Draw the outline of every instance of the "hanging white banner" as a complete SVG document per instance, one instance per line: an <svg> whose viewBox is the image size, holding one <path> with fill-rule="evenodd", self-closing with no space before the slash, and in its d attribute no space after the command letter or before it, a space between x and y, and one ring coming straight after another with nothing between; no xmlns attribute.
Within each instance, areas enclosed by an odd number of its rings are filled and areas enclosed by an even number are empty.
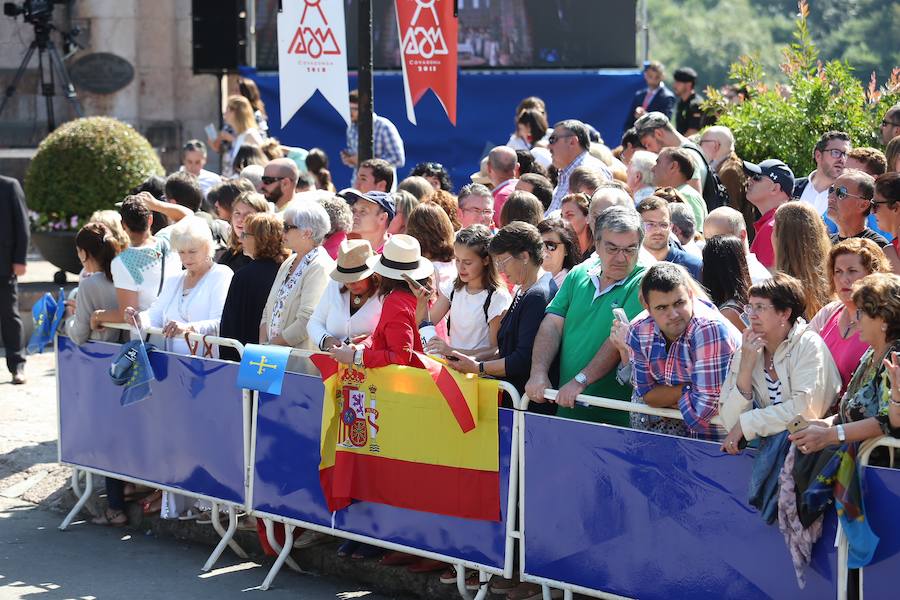
<svg viewBox="0 0 900 600"><path fill-rule="evenodd" d="M278 34L281 123L282 129L297 111L318 90L344 119L350 125L349 90L347 70L347 51L343 0L283 0L283 10L278 14L277 25Z"/></svg>

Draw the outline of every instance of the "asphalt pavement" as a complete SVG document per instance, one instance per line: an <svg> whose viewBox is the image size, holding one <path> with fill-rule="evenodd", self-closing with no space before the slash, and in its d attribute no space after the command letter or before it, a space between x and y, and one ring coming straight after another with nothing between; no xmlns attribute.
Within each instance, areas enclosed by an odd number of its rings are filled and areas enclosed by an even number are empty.
<svg viewBox="0 0 900 600"><path fill-rule="evenodd" d="M130 529L99 527L77 520L65 533L56 529L63 516L23 501L0 496L0 600L19 599L61 600L66 599L103 599L154 600L162 598L180 599L244 599L257 597L261 600L303 599L307 600L348 599L385 600L385 597L360 588L359 584L313 575L301 575L284 568L271 589L263 593L258 587L265 577L268 568L250 560L243 561L226 552L213 571L203 574L199 569L211 549L170 539L161 540Z"/></svg>

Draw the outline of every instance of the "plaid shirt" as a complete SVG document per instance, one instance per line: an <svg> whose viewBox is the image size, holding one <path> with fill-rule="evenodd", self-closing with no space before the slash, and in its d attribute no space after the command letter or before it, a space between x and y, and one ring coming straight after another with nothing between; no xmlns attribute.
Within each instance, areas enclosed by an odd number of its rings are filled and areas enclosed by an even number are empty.
<svg viewBox="0 0 900 600"><path fill-rule="evenodd" d="M608 167L602 162L585 151L577 157L567 166L558 172L558 184L554 191L551 204L545 213L546 215L561 208L562 200L569 192L569 179L573 171L580 166L586 166L600 174L607 180L611 180L612 176Z"/></svg>
<svg viewBox="0 0 900 600"><path fill-rule="evenodd" d="M720 314L714 306L700 299L694 299L694 315L683 334L666 349L666 341L653 318L649 316L632 325L628 340L632 354L634 394L641 398L658 385L676 386L687 384L677 403L692 437L711 440L723 440L727 432L721 426L711 424L710 420L717 415L720 389L725 380L731 356L740 346L741 337L737 329Z"/></svg>
<svg viewBox="0 0 900 600"><path fill-rule="evenodd" d="M387 119L376 114L373 117L374 158L384 159L395 168L403 167L405 163L405 151L403 141L395 125ZM348 127L346 135L347 147L351 155L358 155L358 124L354 122Z"/></svg>

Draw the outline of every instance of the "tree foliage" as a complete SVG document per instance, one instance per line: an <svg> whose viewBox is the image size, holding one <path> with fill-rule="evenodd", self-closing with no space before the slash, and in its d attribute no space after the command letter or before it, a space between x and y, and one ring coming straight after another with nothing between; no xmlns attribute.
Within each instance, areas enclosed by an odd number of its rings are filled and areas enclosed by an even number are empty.
<svg viewBox="0 0 900 600"><path fill-rule="evenodd" d="M770 158L779 158L792 167L796 174L805 174L815 169L811 150L822 133L832 130L848 132L854 146L880 146L879 126L886 109L900 99L900 70L895 69L890 80L880 89L874 77L866 88L847 63L838 59L822 63L809 30L809 10L806 0L800 0L793 41L785 50L780 69L788 84L769 85L763 65L755 58L743 56L731 66L730 77L734 83L751 91L751 99L740 104L731 104L719 93L711 90L706 109L719 115L719 124L729 127L735 135L737 153L744 158L756 162Z"/></svg>
<svg viewBox="0 0 900 600"><path fill-rule="evenodd" d="M73 216L87 217L96 210L113 208L115 202L121 201L128 191L153 174L164 175L164 170L156 153L148 141L129 125L109 117L90 117L67 122L44 139L29 166L25 179L25 190L29 208L46 216L54 213L54 219L68 219Z"/></svg>

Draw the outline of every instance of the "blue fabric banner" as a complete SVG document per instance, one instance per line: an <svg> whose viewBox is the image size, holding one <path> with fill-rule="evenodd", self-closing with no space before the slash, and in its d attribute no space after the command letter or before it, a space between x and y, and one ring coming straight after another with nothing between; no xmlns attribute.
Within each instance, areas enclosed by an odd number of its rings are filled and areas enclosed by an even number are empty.
<svg viewBox="0 0 900 600"><path fill-rule="evenodd" d="M492 73L464 71L458 75L457 127L450 123L439 100L430 90L416 105L417 126L407 120L402 73L398 72L377 72L374 76L375 113L389 119L396 125L405 144L406 164L397 170L399 179L405 178L418 162L439 161L450 171L454 193L470 181L469 176L479 170L479 161L493 146L505 144L515 129L515 107L524 98L535 94L546 101L550 124L568 118L576 118L595 126L610 147L617 147L632 96L645 84L640 69L588 71L546 70L496 72ZM285 125L280 122L278 73L258 73L254 69L244 68L241 73L257 82L268 116L269 134L289 146L323 149L331 159L328 167L338 190L350 185L351 170L339 161L339 152L346 147L346 123L318 91ZM357 87L356 75L350 76L350 89Z"/></svg>
<svg viewBox="0 0 900 600"><path fill-rule="evenodd" d="M282 384L291 350L291 347L267 345L247 344L244 349L237 380L237 387L251 389L276 395L281 394Z"/></svg>

